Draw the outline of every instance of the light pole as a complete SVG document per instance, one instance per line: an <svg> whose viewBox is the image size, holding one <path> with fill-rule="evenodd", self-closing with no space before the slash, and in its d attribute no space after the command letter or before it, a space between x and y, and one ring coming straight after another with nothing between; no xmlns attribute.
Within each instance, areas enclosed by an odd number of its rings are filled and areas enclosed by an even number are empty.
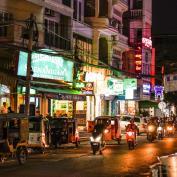
<svg viewBox="0 0 177 177"><path fill-rule="evenodd" d="M27 116L29 116L30 106L30 92L31 82L30 84L31 80L31 60L33 45L33 30L35 19L33 14L31 14L29 20L28 18L29 31L29 35L28 48L28 52L27 67L26 85L25 103L25 112Z"/></svg>

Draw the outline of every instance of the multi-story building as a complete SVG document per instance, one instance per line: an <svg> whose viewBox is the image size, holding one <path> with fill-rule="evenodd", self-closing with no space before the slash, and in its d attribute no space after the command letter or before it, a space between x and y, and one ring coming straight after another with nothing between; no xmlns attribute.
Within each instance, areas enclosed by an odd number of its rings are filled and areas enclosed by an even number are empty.
<svg viewBox="0 0 177 177"><path fill-rule="evenodd" d="M155 68L154 55L152 55L152 51L151 30L151 21L152 1L150 0L129 0L129 9L124 15L124 34L127 34L129 37L129 44L132 49L131 49L125 54L124 63L124 69L132 74L136 77L138 78L138 82L139 88L138 87L139 95L139 99L144 100L149 100L150 98L150 92L154 85L154 80L152 80L150 76L154 75Z"/></svg>
<svg viewBox="0 0 177 177"><path fill-rule="evenodd" d="M85 0L85 20L93 29L93 48L92 53L93 55L92 60L93 64L98 65L100 68L90 70L90 71L94 77L90 80L96 81L95 88L96 86L95 93L95 116L103 115L116 114L115 110L116 108L115 103L116 105L117 96L116 98L117 93L110 92L112 91L106 89L109 84L110 83L121 86L123 80L117 80L114 74L113 70L120 71L122 68L122 55L124 51L128 50L128 38L122 34L123 23L122 18L123 13L128 10L128 4L126 0L120 0L116 1L112 0L109 1L105 0Z"/></svg>
<svg viewBox="0 0 177 177"><path fill-rule="evenodd" d="M73 114L73 101L86 101L86 96L80 96L81 92L73 89L72 85L73 81L73 69L74 67L72 46L73 32L73 1L71 0L46 0L42 1L38 0L13 0L13 3L6 0L2 0L0 6L2 18L0 29L0 41L2 45L0 46L1 54L1 77L2 91L1 102L6 101L15 111L19 111L19 107L25 103L25 91L26 69L28 57L29 31L29 20L30 14L32 14L36 17L34 25L33 36L33 51L31 59L31 65L32 71L30 103L34 105L39 112L44 115L50 113L52 116L54 113L59 115L64 114L68 114L71 118Z"/></svg>

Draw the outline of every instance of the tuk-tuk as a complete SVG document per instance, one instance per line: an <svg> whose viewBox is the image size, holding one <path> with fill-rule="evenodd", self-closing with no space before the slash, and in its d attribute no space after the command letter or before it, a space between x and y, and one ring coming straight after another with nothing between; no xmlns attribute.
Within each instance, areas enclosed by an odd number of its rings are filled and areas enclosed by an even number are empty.
<svg viewBox="0 0 177 177"><path fill-rule="evenodd" d="M58 146L59 145L71 143L74 143L78 148L79 142L79 134L77 128L77 123L76 119L64 117L59 117L61 118L54 118L50 120L50 124L51 140L51 144L57 148Z"/></svg>
<svg viewBox="0 0 177 177"><path fill-rule="evenodd" d="M121 133L120 122L119 117L115 116L98 116L100 117L96 117L94 123L95 125L102 124L104 125L104 139L105 141L116 140L120 145L121 139Z"/></svg>
<svg viewBox="0 0 177 177"><path fill-rule="evenodd" d="M17 158L18 162L20 165L25 163L27 159L28 153L27 147L28 135L28 117L23 114L11 113L7 113L9 114L0 114L0 159L2 163L3 163L5 159L15 157Z"/></svg>
<svg viewBox="0 0 177 177"><path fill-rule="evenodd" d="M32 116L33 117L29 117L29 134L28 147L34 150L37 150L43 153L44 153L45 149L49 147L50 142L49 135L49 123L48 119L42 117L38 117Z"/></svg>

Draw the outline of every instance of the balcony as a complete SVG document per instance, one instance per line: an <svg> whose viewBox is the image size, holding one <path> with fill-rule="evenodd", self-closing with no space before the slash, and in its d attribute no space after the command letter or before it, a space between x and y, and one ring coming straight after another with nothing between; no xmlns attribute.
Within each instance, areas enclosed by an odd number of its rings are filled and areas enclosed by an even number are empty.
<svg viewBox="0 0 177 177"><path fill-rule="evenodd" d="M130 18L133 19L141 19L143 17L143 13L142 9L133 9L135 10L130 10Z"/></svg>
<svg viewBox="0 0 177 177"><path fill-rule="evenodd" d="M91 31L93 31L91 27L88 25L84 23L78 22L80 21L73 20L73 32L76 33L80 34L81 35L91 39L92 37L93 32Z"/></svg>
<svg viewBox="0 0 177 177"><path fill-rule="evenodd" d="M128 10L128 0L112 0L112 4L115 5L119 5L117 6L121 7L122 11L124 12Z"/></svg>

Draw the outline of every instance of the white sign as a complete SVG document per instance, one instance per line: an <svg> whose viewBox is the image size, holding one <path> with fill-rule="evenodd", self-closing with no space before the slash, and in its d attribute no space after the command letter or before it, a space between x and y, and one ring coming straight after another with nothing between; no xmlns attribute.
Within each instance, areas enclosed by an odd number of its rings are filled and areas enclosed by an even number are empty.
<svg viewBox="0 0 177 177"><path fill-rule="evenodd" d="M158 105L159 109L164 110L166 107L166 103L162 101L162 103L161 101Z"/></svg>
<svg viewBox="0 0 177 177"><path fill-rule="evenodd" d="M142 40L142 44L143 43L145 47L152 48L152 42L151 38L147 39L149 38L144 38L143 36Z"/></svg>

